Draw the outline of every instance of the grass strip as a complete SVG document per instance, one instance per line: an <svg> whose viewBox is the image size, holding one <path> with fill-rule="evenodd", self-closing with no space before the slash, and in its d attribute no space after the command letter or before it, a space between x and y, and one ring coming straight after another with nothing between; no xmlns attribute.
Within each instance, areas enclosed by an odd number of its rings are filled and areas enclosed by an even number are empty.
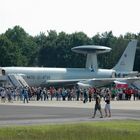
<svg viewBox="0 0 140 140"><path fill-rule="evenodd" d="M4 127L0 128L0 140L125 140L123 139L130 140L139 140L140 138L140 121L101 121L99 122L91 122L83 123L71 124L51 125L46 125L26 126L20 126Z"/></svg>

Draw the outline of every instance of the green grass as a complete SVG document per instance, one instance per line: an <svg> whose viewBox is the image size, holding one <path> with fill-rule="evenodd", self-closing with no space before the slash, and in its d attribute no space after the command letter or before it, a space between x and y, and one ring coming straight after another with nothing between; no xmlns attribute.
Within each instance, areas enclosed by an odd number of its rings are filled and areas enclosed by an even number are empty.
<svg viewBox="0 0 140 140"><path fill-rule="evenodd" d="M21 126L5 127L1 127L0 130L0 140L140 140L140 121L102 121L98 122L91 122L85 123L69 124L53 125L49 125L37 126L39 125L33 126Z"/></svg>

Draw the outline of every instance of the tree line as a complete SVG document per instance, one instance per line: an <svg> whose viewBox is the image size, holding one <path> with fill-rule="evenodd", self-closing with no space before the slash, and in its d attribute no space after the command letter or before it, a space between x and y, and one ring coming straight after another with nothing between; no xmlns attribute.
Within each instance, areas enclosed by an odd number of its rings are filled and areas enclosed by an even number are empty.
<svg viewBox="0 0 140 140"><path fill-rule="evenodd" d="M98 58L99 67L104 68L112 68L117 62L122 54L128 43L131 39L137 39L138 41L138 48L140 48L140 33L136 34L131 33L127 33L123 36L122 34L118 37L117 37L113 35L112 31L108 32L105 32L101 34L98 33L92 37L91 38L87 36L84 32L77 32L70 34L63 32L58 33L54 30L50 30L47 35L44 33L40 33L39 35L33 36L29 35L23 28L19 26L16 26L11 29L9 27L5 33L1 34L0 35L0 66L30 66L53 67L65 67L69 68L78 67L85 67L86 58L84 55L75 53L71 51L71 48L76 46L85 45L92 45L90 44L97 45L107 46L113 49L112 50L112 51L108 53L99 55ZM140 67L139 63L140 59L140 49L137 49L134 67L134 70L140 71Z"/></svg>

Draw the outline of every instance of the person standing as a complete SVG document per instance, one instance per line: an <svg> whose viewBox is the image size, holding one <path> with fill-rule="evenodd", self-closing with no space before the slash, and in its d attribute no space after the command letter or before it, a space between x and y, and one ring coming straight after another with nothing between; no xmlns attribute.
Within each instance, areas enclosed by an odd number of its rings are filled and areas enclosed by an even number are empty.
<svg viewBox="0 0 140 140"><path fill-rule="evenodd" d="M99 93L97 93L95 102L94 113L92 117L93 118L95 118L96 112L98 109L99 111L101 116L99 117L102 118L103 118L101 107L101 99L99 95Z"/></svg>
<svg viewBox="0 0 140 140"><path fill-rule="evenodd" d="M88 96L87 91L88 90L84 89L83 94L84 98L83 103L86 103L88 100Z"/></svg>
<svg viewBox="0 0 140 140"><path fill-rule="evenodd" d="M106 104L105 105L105 117L111 117L111 112L110 105L111 95L109 90L106 91L105 100Z"/></svg>
<svg viewBox="0 0 140 140"><path fill-rule="evenodd" d="M6 99L6 92L4 88L3 89L2 88L0 92L1 98L1 102L5 103Z"/></svg>
<svg viewBox="0 0 140 140"><path fill-rule="evenodd" d="M28 87L25 87L23 90L23 102L24 104L26 100L27 103L29 103L28 96Z"/></svg>

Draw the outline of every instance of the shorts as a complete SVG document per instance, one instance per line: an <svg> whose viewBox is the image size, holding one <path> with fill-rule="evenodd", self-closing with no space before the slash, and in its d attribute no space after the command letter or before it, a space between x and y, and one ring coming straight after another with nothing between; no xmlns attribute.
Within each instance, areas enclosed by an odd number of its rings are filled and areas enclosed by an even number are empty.
<svg viewBox="0 0 140 140"><path fill-rule="evenodd" d="M95 110L101 110L101 105L99 104L95 104Z"/></svg>
<svg viewBox="0 0 140 140"><path fill-rule="evenodd" d="M106 104L105 106L105 110L110 110L110 104Z"/></svg>

